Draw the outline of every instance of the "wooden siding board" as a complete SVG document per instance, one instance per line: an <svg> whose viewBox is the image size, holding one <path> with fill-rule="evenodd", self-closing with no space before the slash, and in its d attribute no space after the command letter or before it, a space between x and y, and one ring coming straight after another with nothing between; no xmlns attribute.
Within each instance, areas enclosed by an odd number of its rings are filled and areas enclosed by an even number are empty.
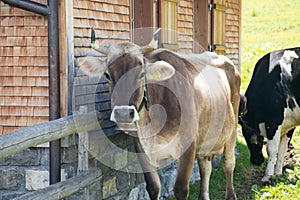
<svg viewBox="0 0 300 200"><path fill-rule="evenodd" d="M43 97L48 97L49 92L49 88L47 87L43 87L39 86L41 87L32 87L31 90L32 91L31 94L32 96Z"/></svg>
<svg viewBox="0 0 300 200"><path fill-rule="evenodd" d="M44 117L48 117L49 115L49 111L48 107L34 107L34 116Z"/></svg>
<svg viewBox="0 0 300 200"><path fill-rule="evenodd" d="M1 67L0 73L0 77L5 76L13 76L13 67L8 66L5 66Z"/></svg>
<svg viewBox="0 0 300 200"><path fill-rule="evenodd" d="M31 96L32 88L30 87L13 87L13 96Z"/></svg>
<svg viewBox="0 0 300 200"><path fill-rule="evenodd" d="M4 102L3 106L27 106L28 104L28 97L12 96L6 97L7 96L3 97L0 98L3 98Z"/></svg>
<svg viewBox="0 0 300 200"><path fill-rule="evenodd" d="M46 66L34 66L32 67L27 67L27 70L26 75L29 76L48 76L48 67ZM39 64L43 64L44 63L39 63ZM42 62L41 60L40 62ZM38 65L38 63L36 64Z"/></svg>
<svg viewBox="0 0 300 200"><path fill-rule="evenodd" d="M0 129L2 134L30 125L41 122L48 121L48 67L48 51L47 53L48 37L47 18L16 8L1 3L0 22L0 98L1 110ZM41 3L46 4L47 0L37 0ZM41 98L33 96L41 96Z"/></svg>
<svg viewBox="0 0 300 200"><path fill-rule="evenodd" d="M7 76L1 77L1 74L0 77L0 86L48 86L48 77L19 77L14 76L5 77Z"/></svg>
<svg viewBox="0 0 300 200"><path fill-rule="evenodd" d="M32 79L36 80L35 81L35 85L38 86L49 86L49 81L48 77L30 77L26 80L28 85L29 84L30 84Z"/></svg>
<svg viewBox="0 0 300 200"><path fill-rule="evenodd" d="M236 66L239 66L240 58L240 49L239 51L240 43L240 24L241 26L240 18L241 20L240 11L240 7L241 1L239 0L231 0L226 2L226 8L227 6L226 15L225 28L226 32L225 36L226 40L226 44L227 48L225 52L228 57L232 59L232 60Z"/></svg>
<svg viewBox="0 0 300 200"><path fill-rule="evenodd" d="M24 106L18 106L12 107L4 106L2 107L1 108L1 116L32 116L35 114L33 113L34 107Z"/></svg>
<svg viewBox="0 0 300 200"><path fill-rule="evenodd" d="M29 106L47 106L45 107L49 106L49 101L48 97L39 97L31 96L33 97L28 97L27 100L28 101L27 104Z"/></svg>
<svg viewBox="0 0 300 200"><path fill-rule="evenodd" d="M178 6L178 16L177 14L178 22L178 29L177 27L178 35L178 42L180 51L187 53L191 53L193 50L193 0L189 0L187 1L179 1Z"/></svg>
<svg viewBox="0 0 300 200"><path fill-rule="evenodd" d="M49 117L47 117L49 116L45 117L41 116L43 117L37 116L39 117L28 117L27 120L28 120L26 126L30 126L36 124L49 121Z"/></svg>

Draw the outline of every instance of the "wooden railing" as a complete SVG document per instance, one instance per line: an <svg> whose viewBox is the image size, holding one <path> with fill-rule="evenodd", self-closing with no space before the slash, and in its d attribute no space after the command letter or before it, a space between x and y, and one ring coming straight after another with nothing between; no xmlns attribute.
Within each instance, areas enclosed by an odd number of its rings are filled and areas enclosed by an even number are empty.
<svg viewBox="0 0 300 200"><path fill-rule="evenodd" d="M83 114L76 114L51 121L23 128L7 134L0 136L0 159L8 157L30 147L34 147L38 145L65 137L69 135L81 132L81 134L90 130L97 128L102 121L102 117L100 113L94 112ZM65 181L51 185L49 187L31 192L16 198L17 200L26 199L61 199L75 193L100 180L101 176L101 170L97 169L87 170L80 172L79 175Z"/></svg>

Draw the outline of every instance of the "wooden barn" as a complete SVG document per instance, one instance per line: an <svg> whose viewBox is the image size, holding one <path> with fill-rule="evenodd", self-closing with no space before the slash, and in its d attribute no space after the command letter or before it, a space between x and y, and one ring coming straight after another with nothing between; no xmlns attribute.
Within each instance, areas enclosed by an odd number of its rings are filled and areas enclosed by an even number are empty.
<svg viewBox="0 0 300 200"><path fill-rule="evenodd" d="M102 127L107 136L114 136L118 134L115 130L115 126L109 121L110 103L106 81L102 78L88 78L78 71L76 65L76 58L86 56L104 56L90 48L90 37L91 27L95 29L98 41L132 41L138 44L144 44L149 41L155 29L150 27L161 27L172 31L162 33L160 39L159 46L165 48L186 53L212 51L225 55L232 59L235 65L240 66L241 22L241 0L72 0L61 0L58 8L59 24L59 68L60 116L70 115L79 110L79 105L87 105L89 110L100 110L105 118ZM48 49L48 17L20 9L7 4L2 0L0 4L0 136L18 129L29 126L49 120L49 84ZM76 136L62 141L62 147L70 147L76 143ZM118 193L119 187L107 194L102 194L104 200ZM35 4L47 5L47 0L35 0ZM114 184L115 178L106 178L107 182ZM10 190L11 188L5 188L0 186L0 190ZM21 183L19 190L23 187Z"/></svg>
<svg viewBox="0 0 300 200"><path fill-rule="evenodd" d="M101 39L130 40L139 39L138 31L134 36L132 30L144 27L160 27L173 30L179 34L163 39L161 46L186 52L195 52L199 51L193 41L199 44L206 50L212 50L230 57L238 67L240 60L240 35L241 23L240 16L241 0L214 0L211 5L211 0L158 0L154 1L128 0L76 0L74 1L61 1L59 9L60 19L60 61L61 83L61 110L63 115L67 115L71 97L69 87L73 80L75 72L73 59L76 57L97 54L89 48L91 26L95 28L97 36ZM48 120L48 81L47 18L30 12L15 8L1 2L0 7L0 28L1 32L0 39L0 77L0 110L0 134L4 134L19 128ZM46 0L37 1L46 4Z"/></svg>

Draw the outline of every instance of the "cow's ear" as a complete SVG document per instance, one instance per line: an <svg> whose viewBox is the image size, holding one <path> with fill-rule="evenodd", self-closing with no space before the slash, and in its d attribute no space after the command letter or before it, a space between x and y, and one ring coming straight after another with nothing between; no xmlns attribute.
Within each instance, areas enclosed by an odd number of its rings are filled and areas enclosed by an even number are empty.
<svg viewBox="0 0 300 200"><path fill-rule="evenodd" d="M148 64L147 69L147 78L148 80L157 81L162 81L166 80L170 78L175 74L175 70L173 66L168 63L164 61L156 61L158 62L150 63Z"/></svg>
<svg viewBox="0 0 300 200"><path fill-rule="evenodd" d="M94 57L84 57L78 59L78 64L79 70L83 72L85 74L91 77L100 76L102 76L104 73L106 69L106 62L99 59L100 58Z"/></svg>

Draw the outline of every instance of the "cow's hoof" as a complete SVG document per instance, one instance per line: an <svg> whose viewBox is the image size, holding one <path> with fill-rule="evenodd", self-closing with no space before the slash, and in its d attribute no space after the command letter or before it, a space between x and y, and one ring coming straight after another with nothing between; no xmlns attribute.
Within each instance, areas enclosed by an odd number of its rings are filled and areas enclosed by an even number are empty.
<svg viewBox="0 0 300 200"><path fill-rule="evenodd" d="M270 185L271 183L271 178L270 180L271 176L264 176L261 181L264 185Z"/></svg>

